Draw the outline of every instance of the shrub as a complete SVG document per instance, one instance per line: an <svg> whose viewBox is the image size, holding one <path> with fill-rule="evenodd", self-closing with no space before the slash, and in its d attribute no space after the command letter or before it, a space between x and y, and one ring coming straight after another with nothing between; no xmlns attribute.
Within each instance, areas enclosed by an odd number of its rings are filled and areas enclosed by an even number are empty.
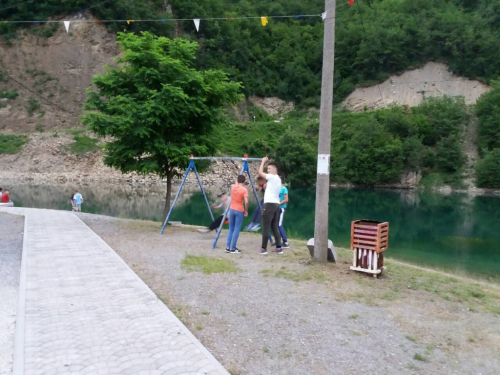
<svg viewBox="0 0 500 375"><path fill-rule="evenodd" d="M500 188L500 148L496 148L490 152L481 160L477 162L475 167L477 183L477 186L483 188Z"/></svg>

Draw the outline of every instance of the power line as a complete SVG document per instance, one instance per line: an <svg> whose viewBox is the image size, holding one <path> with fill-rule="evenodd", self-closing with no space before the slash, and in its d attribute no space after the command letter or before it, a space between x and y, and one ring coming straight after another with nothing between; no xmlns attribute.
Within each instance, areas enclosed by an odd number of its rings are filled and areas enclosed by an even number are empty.
<svg viewBox="0 0 500 375"><path fill-rule="evenodd" d="M16 83L20 86L37 96L50 104L71 115L79 119L79 116L69 111L55 103L44 97L33 90L22 83L18 81L6 73L2 71L0 71L1 74L4 75Z"/></svg>

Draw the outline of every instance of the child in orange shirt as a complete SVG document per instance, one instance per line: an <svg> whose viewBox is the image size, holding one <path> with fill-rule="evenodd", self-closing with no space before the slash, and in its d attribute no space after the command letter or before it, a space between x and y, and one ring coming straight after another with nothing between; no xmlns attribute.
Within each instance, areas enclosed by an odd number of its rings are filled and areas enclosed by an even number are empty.
<svg viewBox="0 0 500 375"><path fill-rule="evenodd" d="M244 217L248 216L248 191L244 185L245 181L245 175L239 175L237 179L237 184L234 184L231 188L231 202L228 215L229 221L229 230L226 245L226 253L240 253L240 250L236 246Z"/></svg>

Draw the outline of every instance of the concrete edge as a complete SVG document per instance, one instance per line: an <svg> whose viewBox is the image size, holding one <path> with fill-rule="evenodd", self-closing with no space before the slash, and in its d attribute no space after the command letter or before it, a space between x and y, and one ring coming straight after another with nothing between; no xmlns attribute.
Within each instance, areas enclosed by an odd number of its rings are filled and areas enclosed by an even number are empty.
<svg viewBox="0 0 500 375"><path fill-rule="evenodd" d="M28 233L28 219L27 215L24 215L24 224L23 241L21 262L20 275L20 280L18 290L18 304L16 314L16 320L14 346L13 371L13 375L24 375L25 355L25 323L26 301L26 291L27 269L27 255Z"/></svg>
<svg viewBox="0 0 500 375"><path fill-rule="evenodd" d="M146 289L164 309L169 316L175 321L180 328L191 340L195 345L209 360L213 361L213 363L221 373L227 375L231 375L220 363L213 355L189 330L175 315L156 295L151 289L131 268L108 244L87 225L75 214L73 214L86 228L89 231L93 234L98 237L98 238L126 268ZM12 375L18 375L16 372Z"/></svg>

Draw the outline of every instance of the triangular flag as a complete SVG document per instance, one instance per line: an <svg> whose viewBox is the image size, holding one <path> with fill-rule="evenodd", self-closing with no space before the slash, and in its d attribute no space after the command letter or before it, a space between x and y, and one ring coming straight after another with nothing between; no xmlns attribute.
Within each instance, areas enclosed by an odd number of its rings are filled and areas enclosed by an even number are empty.
<svg viewBox="0 0 500 375"><path fill-rule="evenodd" d="M197 32L199 31L200 19L193 19Z"/></svg>
<svg viewBox="0 0 500 375"><path fill-rule="evenodd" d="M327 13L328 12L323 12L321 15L322 20L324 21L326 19Z"/></svg>
<svg viewBox="0 0 500 375"><path fill-rule="evenodd" d="M268 17L261 17L261 20L262 26L266 26L268 23Z"/></svg>
<svg viewBox="0 0 500 375"><path fill-rule="evenodd" d="M349 0L348 3L349 5L353 5L355 1L356 0Z"/></svg>
<svg viewBox="0 0 500 375"><path fill-rule="evenodd" d="M64 25L67 32L68 34L69 32L70 21L64 21Z"/></svg>
<svg viewBox="0 0 500 375"><path fill-rule="evenodd" d="M128 20L126 21L129 26L131 24L129 23L136 21L134 20Z"/></svg>

